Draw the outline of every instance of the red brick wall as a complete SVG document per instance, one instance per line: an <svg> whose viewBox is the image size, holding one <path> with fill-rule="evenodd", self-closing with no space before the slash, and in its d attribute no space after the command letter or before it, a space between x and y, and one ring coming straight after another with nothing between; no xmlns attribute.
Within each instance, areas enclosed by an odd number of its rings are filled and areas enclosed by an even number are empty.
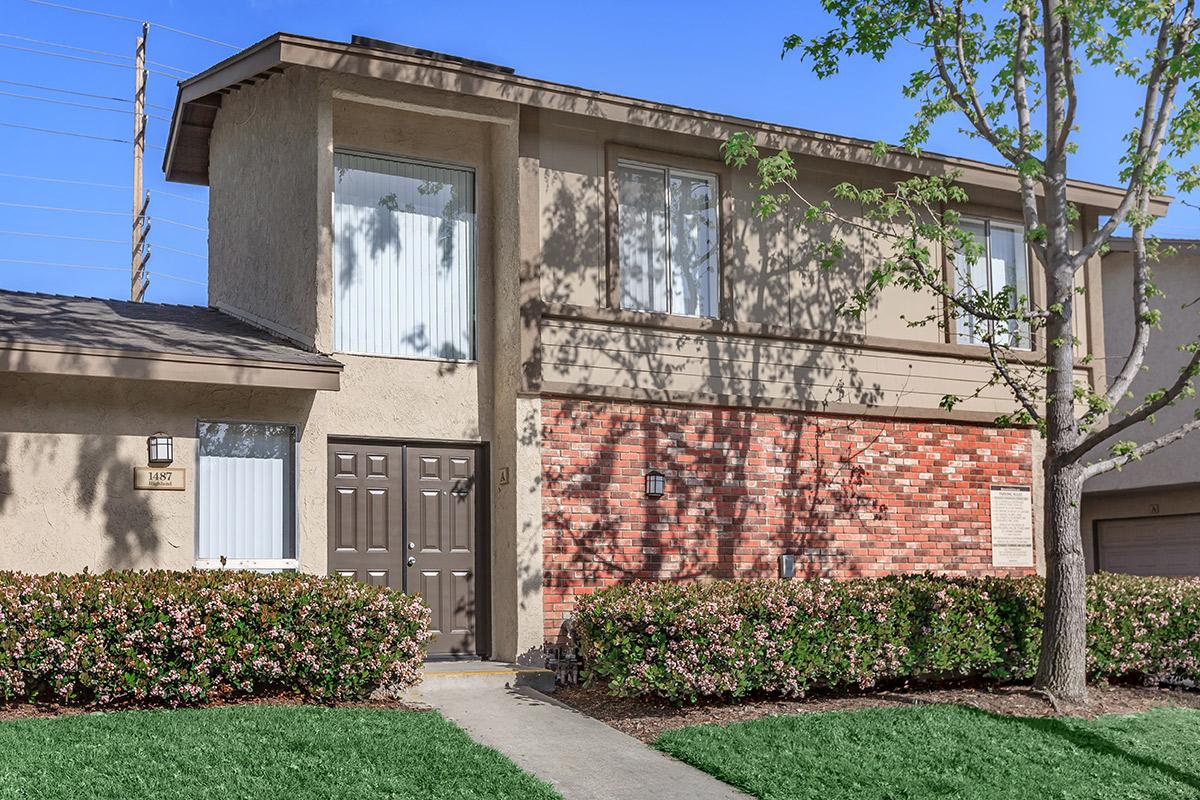
<svg viewBox="0 0 1200 800"><path fill-rule="evenodd" d="M797 554L797 575L868 576L929 570L956 573L1012 572L991 566L989 487L993 484L1032 485L1031 433L979 425L839 417L707 407L681 407L619 402L597 402L547 397L543 399L544 600L547 637L554 640L577 595L614 583L636 579L679 580L777 575L779 554ZM644 473L655 467L667 475L666 495L656 500L644 495Z"/></svg>

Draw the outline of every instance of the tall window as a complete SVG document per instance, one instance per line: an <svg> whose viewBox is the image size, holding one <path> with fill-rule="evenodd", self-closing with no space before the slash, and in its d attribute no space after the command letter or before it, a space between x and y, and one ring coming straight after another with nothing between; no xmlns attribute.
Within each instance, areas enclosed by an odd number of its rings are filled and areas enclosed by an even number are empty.
<svg viewBox="0 0 1200 800"><path fill-rule="evenodd" d="M1027 250L1022 226L986 220L964 219L960 227L972 235L982 251L977 258L969 259L962 253L955 254L956 284L964 296L971 297L984 293L993 297L1007 287L1012 287L1009 306L1014 310L1021 306L1029 308L1030 284ZM956 337L960 343L985 344L984 336L991 331L997 344L1026 349L1032 348L1028 322L1011 320L1002 323L984 322L970 316L962 320Z"/></svg>
<svg viewBox="0 0 1200 800"><path fill-rule="evenodd" d="M334 349L346 353L454 360L475 359L475 227L474 172L465 168L337 151L334 156Z"/></svg>
<svg viewBox="0 0 1200 800"><path fill-rule="evenodd" d="M719 299L719 240L717 179L713 175L620 160L617 171L619 266L621 306L630 309L702 317L718 317Z"/></svg>
<svg viewBox="0 0 1200 800"><path fill-rule="evenodd" d="M202 421L198 425L198 528L196 560L202 566L218 566L224 558L227 566L269 569L296 569L294 441L296 429L292 425Z"/></svg>

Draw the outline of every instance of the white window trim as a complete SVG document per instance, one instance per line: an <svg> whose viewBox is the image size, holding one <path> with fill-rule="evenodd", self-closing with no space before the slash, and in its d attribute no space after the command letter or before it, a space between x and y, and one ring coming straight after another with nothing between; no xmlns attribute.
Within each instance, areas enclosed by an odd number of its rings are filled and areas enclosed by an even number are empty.
<svg viewBox="0 0 1200 800"><path fill-rule="evenodd" d="M193 567L197 569L243 569L292 569L298 571L301 552L300 531L300 479L299 458L301 426L297 423L274 420L258 420L207 418L197 418L195 429L194 468L195 482L193 553ZM200 522L200 492L198 484L201 457L200 426L205 423L216 423L258 425L283 425L292 428L291 454L292 482L292 531L295 559L225 559L225 564L221 565L221 559L202 559L195 557L199 550Z"/></svg>
<svg viewBox="0 0 1200 800"><path fill-rule="evenodd" d="M1024 261L1029 299L1032 303L1033 285L1033 262L1028 244L1025 240L1023 224L1002 219L971 215L962 215L959 222L981 224L984 228L984 250L983 259L988 267L989 285L986 289L990 295L993 291L990 285L991 267L991 235L993 227L998 227L1015 232L1025 249ZM978 347L987 347L987 343L968 340L956 325L954 335L954 343ZM1018 350L1023 351L1035 350L1031 332L1026 341ZM966 289L967 287L958 285L958 268L955 262L955 289Z"/></svg>
<svg viewBox="0 0 1200 800"><path fill-rule="evenodd" d="M295 559L226 559L224 563L219 559L198 559L194 561L194 568L205 570L240 570L244 569L251 570L262 569L299 570L299 558Z"/></svg>
<svg viewBox="0 0 1200 800"><path fill-rule="evenodd" d="M670 212L670 175L675 174L711 180L714 188L714 206L716 239L716 272L714 310L713 315L692 314L676 311L672 308L672 294L669 288L667 294L668 310L662 311L630 308L624 305L622 286L617 287L618 298L622 298L620 309L637 313L665 314L695 319L720 319L723 296L723 269L721 243L720 179L717 173L672 166L668 164L621 157L617 159L616 180L620 180L620 168L625 165L663 171L666 178L664 182L664 202L669 227ZM674 265L671 246L671 237L669 229L666 236L667 258L667 287L672 286ZM617 206L618 222L617 236L620 236L620 203L618 198ZM619 273L618 282L623 284L624 279ZM616 190L616 196L620 198L620 186ZM618 271L621 269L618 255Z"/></svg>
<svg viewBox="0 0 1200 800"><path fill-rule="evenodd" d="M431 361L450 364L477 364L479 360L479 226L479 198L477 169L473 165L449 161L439 161L344 147L334 147L332 153L429 167L462 171L471 174L473 203L475 220L471 240L471 253L473 270L469 313L471 321L472 351L470 358L454 359L431 356L383 354L353 350L333 350L333 354L338 354L423 362ZM330 240L330 277L331 285L337 280L334 273L333 250L337 246L334 219L336 204L336 189L331 189L329 225L334 234ZM334 297L330 307L331 332L337 332L337 303Z"/></svg>

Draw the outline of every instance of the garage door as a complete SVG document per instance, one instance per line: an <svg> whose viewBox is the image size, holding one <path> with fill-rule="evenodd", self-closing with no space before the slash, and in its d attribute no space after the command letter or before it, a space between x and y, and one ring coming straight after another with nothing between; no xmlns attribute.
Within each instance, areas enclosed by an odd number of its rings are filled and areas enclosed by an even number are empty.
<svg viewBox="0 0 1200 800"><path fill-rule="evenodd" d="M1184 576L1200 576L1200 515L1181 515L1177 516L1100 521L1097 530L1097 569L1102 571L1141 575Z"/></svg>

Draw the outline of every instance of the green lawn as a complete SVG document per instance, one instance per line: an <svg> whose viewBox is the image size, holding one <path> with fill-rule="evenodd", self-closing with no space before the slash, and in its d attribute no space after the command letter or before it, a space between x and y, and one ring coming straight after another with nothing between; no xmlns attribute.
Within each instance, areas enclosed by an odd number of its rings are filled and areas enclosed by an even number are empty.
<svg viewBox="0 0 1200 800"><path fill-rule="evenodd" d="M470 740L461 730L436 714L387 710L298 706L244 706L209 709L118 712L0 723L0 798L139 800L143 798L247 800L323 798L411 798L418 800L473 798L517 798L531 800L560 798L549 786L522 772L507 758Z"/></svg>
<svg viewBox="0 0 1200 800"><path fill-rule="evenodd" d="M1126 717L1107 716L1093 721L1002 717L960 706L941 705L773 717L728 726L704 725L664 732L656 747L760 798L840 800L935 798L1010 798L1017 800L1052 798L1138 798L1200 798L1200 710L1167 709Z"/></svg>

